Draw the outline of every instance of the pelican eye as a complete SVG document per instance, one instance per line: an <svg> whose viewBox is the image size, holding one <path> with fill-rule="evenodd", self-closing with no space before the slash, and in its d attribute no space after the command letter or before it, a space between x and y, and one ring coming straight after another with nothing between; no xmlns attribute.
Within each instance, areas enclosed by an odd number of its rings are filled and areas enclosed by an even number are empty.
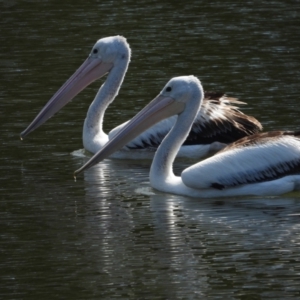
<svg viewBox="0 0 300 300"><path fill-rule="evenodd" d="M171 87L167 87L166 90L168 92L169 92L173 89Z"/></svg>
<svg viewBox="0 0 300 300"><path fill-rule="evenodd" d="M94 48L96 49L93 49L93 54L97 54L98 53L98 49Z"/></svg>

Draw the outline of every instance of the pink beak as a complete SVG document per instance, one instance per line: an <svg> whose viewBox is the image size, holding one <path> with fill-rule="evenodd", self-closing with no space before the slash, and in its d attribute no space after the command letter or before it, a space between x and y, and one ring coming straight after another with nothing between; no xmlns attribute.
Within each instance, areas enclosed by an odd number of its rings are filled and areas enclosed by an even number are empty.
<svg viewBox="0 0 300 300"><path fill-rule="evenodd" d="M102 77L112 69L113 65L112 63L104 63L100 58L88 57L79 68L65 83L54 95L43 108L32 122L20 135L21 139L25 138L29 133L33 131L45 122L56 113L86 87L90 84L97 79Z"/></svg>

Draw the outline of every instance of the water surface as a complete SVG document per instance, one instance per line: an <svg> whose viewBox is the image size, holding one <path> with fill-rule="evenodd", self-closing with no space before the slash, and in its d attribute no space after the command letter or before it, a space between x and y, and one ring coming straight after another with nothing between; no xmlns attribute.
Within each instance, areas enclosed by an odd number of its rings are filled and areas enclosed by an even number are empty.
<svg viewBox="0 0 300 300"><path fill-rule="evenodd" d="M175 3L164 1L129 1L5 1L1 1L0 71L2 75L0 95L1 129L1 196L0 299L170 299L298 299L300 295L299 231L300 203L298 193L280 197L201 200L161 193L150 188L148 177L150 162L139 162L106 160L89 170L74 183L72 173L86 161L87 157L74 156L73 152L82 149L81 133L86 111L102 81L94 83L49 121L21 142L19 136L46 102L83 61L98 38L119 34L126 36L132 48L132 60L124 83L117 99L108 109L105 120L106 131L130 118L156 95L171 77L192 74L200 78L206 90L219 90L248 103L242 111L259 119L266 130L277 129L295 130L300 128L299 117L300 40L299 1L227 1ZM177 161L175 167L176 172L189 165L190 161Z"/></svg>

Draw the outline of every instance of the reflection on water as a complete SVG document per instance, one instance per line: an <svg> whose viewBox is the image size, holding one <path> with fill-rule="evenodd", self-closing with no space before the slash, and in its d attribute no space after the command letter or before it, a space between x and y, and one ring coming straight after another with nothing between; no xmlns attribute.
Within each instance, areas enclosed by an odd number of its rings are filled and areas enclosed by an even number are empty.
<svg viewBox="0 0 300 300"><path fill-rule="evenodd" d="M104 125L106 131L129 119L158 93L167 80L174 76L194 74L201 79L206 90L220 90L249 104L242 110L262 121L265 129L299 129L300 107L298 103L300 70L299 5L297 0L251 1L234 3L193 1L187 3L160 1L48 1L1 1L0 70L3 76L0 92L1 157L0 258L0 298L7 299L117 299L296 299L300 298L299 277L299 224L300 209L299 193L283 197L198 200L157 192L148 185L149 162L141 162L105 160L74 181L72 174L88 158L72 154L82 147L82 127L87 109L103 80L92 85L79 95L59 113L21 143L18 135L32 120L37 113L86 57L96 40L106 36L121 34L127 38L133 51L132 60L120 93L105 115ZM175 172L179 172L190 163L185 161L175 163Z"/></svg>
<svg viewBox="0 0 300 300"><path fill-rule="evenodd" d="M225 288L227 295L240 296L245 293L239 291L246 289L250 294L259 290L268 297L276 297L279 291L283 290L289 295L298 290L296 261L298 261L300 202L294 198L265 198L230 200L198 200L163 194L155 191L149 196L134 195L135 201L127 201L128 185L133 191L135 186L144 187L148 186L147 177L147 169L137 165L128 173L128 163L119 163L116 171L115 161L107 160L85 173L86 198L99 200L91 203L99 214L98 230L102 240L98 255L105 259L104 264L109 276L120 284L124 279L120 274L127 274L132 282L139 284L147 284L147 288L165 290L165 286L171 287L166 295L177 298L182 297L192 290L197 295L222 295ZM110 191L105 186L113 181L116 186L116 197L110 200ZM133 272L129 275L127 270L133 268L146 270L142 274ZM151 282L154 275L156 280ZM103 195L108 192L104 200ZM215 291L211 290L213 284ZM286 278L283 284L282 278ZM268 281L272 277L272 282Z"/></svg>

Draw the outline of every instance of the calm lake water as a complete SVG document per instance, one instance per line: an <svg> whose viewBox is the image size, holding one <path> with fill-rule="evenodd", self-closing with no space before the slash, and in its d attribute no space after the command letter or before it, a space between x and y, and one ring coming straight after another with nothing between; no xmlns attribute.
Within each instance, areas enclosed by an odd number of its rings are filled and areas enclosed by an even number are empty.
<svg viewBox="0 0 300 300"><path fill-rule="evenodd" d="M148 177L150 162L139 162L106 160L86 172L74 182L72 173L86 161L87 157L77 155L82 146L81 133L86 111L101 83L96 81L59 113L21 142L19 136L47 101L86 58L96 40L103 37L119 34L127 38L133 51L130 67L119 96L106 112L105 125L106 131L129 119L156 95L171 77L192 74L200 78L206 90L219 90L248 103L242 110L262 121L265 130L277 129L300 130L299 82L300 78L300 1L192 1L172 3L165 1L17 1L0 1L0 63L1 73L0 106L1 142L0 273L0 299L300 299L300 193L271 198L252 198L199 200L157 192L150 187ZM176 172L189 165L190 161L178 161L175 165Z"/></svg>

